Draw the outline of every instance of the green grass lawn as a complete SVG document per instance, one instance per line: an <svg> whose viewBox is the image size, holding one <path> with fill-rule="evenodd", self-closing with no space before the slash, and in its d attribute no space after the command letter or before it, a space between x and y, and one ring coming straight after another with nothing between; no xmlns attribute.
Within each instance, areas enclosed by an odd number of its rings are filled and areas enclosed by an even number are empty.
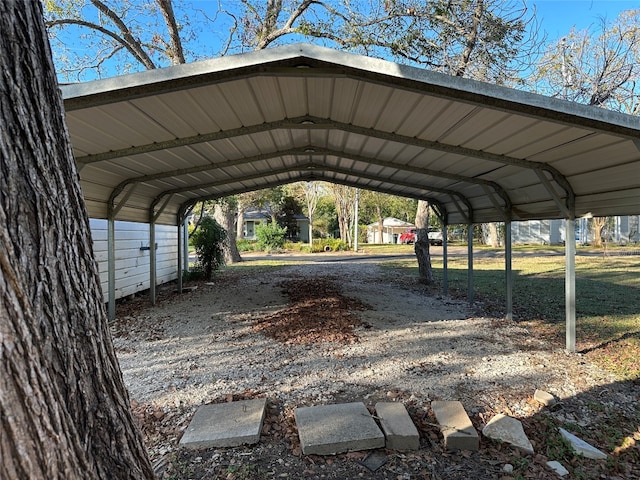
<svg viewBox="0 0 640 480"><path fill-rule="evenodd" d="M640 378L640 255L621 256L600 254L593 256L576 256L576 288L577 350L589 355L623 379ZM527 256L518 256L519 251L531 253L531 249L515 247L512 264L513 272L513 307L515 320L529 323L555 342L564 343L565 325L565 261L564 256L545 255L543 250ZM504 258L474 258L474 290L476 298L487 313L497 316L504 315L505 289ZM462 297L466 296L467 286L467 257L450 257L448 270L450 294ZM412 259L391 261L389 266L417 274L416 262ZM435 255L432 259L436 281L442 282L442 257Z"/></svg>

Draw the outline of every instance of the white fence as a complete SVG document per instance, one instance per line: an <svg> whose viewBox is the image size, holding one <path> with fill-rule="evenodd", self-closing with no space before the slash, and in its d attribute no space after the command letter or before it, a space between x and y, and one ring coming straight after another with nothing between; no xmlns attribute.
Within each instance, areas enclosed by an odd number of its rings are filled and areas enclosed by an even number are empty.
<svg viewBox="0 0 640 480"><path fill-rule="evenodd" d="M150 276L149 224L115 221L115 295L116 299L150 288ZM156 252L156 271L157 285L177 279L177 253L178 249L177 230L176 226L157 225L155 233L157 247ZM108 301L108 267L107 220L91 219L90 224L93 241L94 254L98 262L101 283L104 301Z"/></svg>

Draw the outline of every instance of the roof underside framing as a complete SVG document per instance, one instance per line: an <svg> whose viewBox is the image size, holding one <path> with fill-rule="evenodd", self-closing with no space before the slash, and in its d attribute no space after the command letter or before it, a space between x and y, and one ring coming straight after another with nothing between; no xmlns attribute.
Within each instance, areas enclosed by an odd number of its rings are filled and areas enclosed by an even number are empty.
<svg viewBox="0 0 640 480"><path fill-rule="evenodd" d="M165 192L178 190L157 218L158 223L174 224L179 206L194 199L225 196L235 191L261 189L277 180L265 172L289 170L277 179L289 183L306 178L309 160L318 166L318 178L409 197L430 197L454 223L536 219L588 215L634 214L640 212L640 162L637 118L518 91L308 45L291 45L263 51L183 65L86 84L62 86L69 129L90 215L97 218L116 217L123 220L147 221L151 203ZM472 205L462 207L461 197ZM263 181L255 175L265 173Z"/></svg>
<svg viewBox="0 0 640 480"><path fill-rule="evenodd" d="M445 224L565 218L567 239L573 238L573 219L577 216L640 215L640 125L639 118L591 107L306 44L297 44L82 84L62 86L68 127L90 217L109 219L110 313L113 302L113 223L115 219L178 225L197 202L300 181L323 181L429 201ZM575 269L571 264L576 247L570 240L566 243L567 269L567 349L575 350ZM473 298L472 228L469 232L469 299ZM151 290L155 290L155 250L151 249ZM511 310L510 286L508 282L507 316ZM507 277L511 268L507 257Z"/></svg>

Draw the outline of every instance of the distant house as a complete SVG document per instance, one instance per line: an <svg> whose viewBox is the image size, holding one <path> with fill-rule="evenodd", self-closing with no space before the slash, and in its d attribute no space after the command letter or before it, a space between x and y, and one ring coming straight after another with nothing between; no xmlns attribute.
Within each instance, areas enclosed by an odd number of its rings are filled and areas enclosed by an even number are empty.
<svg viewBox="0 0 640 480"><path fill-rule="evenodd" d="M396 218L388 217L383 220L383 226L382 243L399 243L399 238L402 233L408 229L416 227L412 223L406 222ZM373 244L380 243L379 234L379 227L378 229L379 222L374 222L374 223L367 225L367 242Z"/></svg>
<svg viewBox="0 0 640 480"><path fill-rule="evenodd" d="M533 220L532 221L512 222L512 243L517 244L562 244L565 240L565 220ZM630 216L619 216L613 217L613 225L603 232L609 242L624 244L640 242L640 214ZM582 218L576 220L575 240L582 244L588 244L594 241L592 232L588 224L588 219Z"/></svg>
<svg viewBox="0 0 640 480"><path fill-rule="evenodd" d="M244 238L250 240L256 240L256 227L261 224L268 223L271 219L271 215L268 209L253 207L248 209L244 213L243 230ZM309 219L303 214L293 215L292 221L287 230L287 238L296 241L309 242Z"/></svg>

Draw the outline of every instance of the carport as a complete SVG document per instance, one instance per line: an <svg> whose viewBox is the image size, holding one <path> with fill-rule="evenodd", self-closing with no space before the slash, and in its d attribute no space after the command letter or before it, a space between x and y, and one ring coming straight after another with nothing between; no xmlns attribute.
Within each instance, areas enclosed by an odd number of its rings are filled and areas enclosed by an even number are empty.
<svg viewBox="0 0 640 480"><path fill-rule="evenodd" d="M447 225L505 222L506 315L512 317L512 299L510 221L565 218L565 239L573 240L575 217L640 214L640 121L635 117L528 93L306 44L298 44L80 84L62 86L67 122L89 215L109 221L109 316L115 316L113 225L117 219L151 224L149 245L155 246L154 225L175 225L180 245L185 244L183 221L197 202L298 181L324 181L425 200L433 206L446 232ZM575 352L575 241L566 241L566 349ZM473 251L469 227L469 298L473 299ZM150 249L151 300L155 299L155 248ZM444 243L444 286L446 290L447 249ZM178 252L178 282L185 258Z"/></svg>

